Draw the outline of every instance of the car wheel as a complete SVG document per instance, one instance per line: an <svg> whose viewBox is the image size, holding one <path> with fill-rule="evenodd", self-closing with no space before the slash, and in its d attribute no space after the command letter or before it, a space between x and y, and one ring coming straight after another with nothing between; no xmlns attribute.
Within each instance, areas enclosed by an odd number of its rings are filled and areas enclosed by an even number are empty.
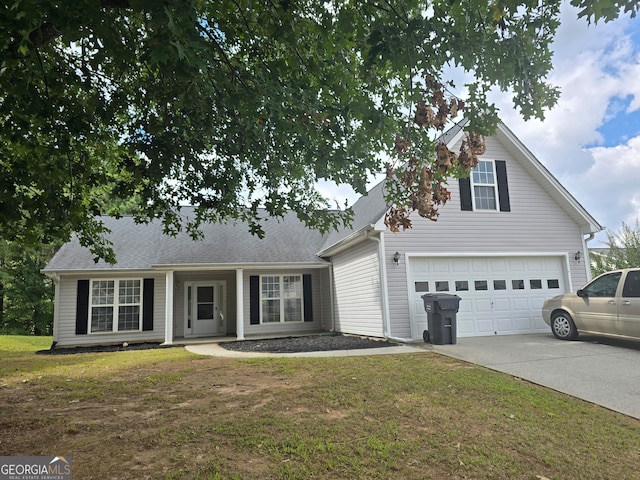
<svg viewBox="0 0 640 480"><path fill-rule="evenodd" d="M577 338L578 334L577 330L571 316L564 312L559 312L552 315L551 322L551 326L552 332L556 338L563 340L573 340Z"/></svg>

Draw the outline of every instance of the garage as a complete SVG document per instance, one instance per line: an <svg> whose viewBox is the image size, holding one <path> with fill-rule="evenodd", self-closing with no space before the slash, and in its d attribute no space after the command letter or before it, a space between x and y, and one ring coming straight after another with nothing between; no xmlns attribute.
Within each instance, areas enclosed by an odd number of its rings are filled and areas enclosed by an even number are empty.
<svg viewBox="0 0 640 480"><path fill-rule="evenodd" d="M427 318L421 296L427 293L446 293L458 295L461 299L457 319L457 336L461 337L518 334L549 331L542 319L540 310L545 299L565 292L568 282L566 276L566 256L533 255L527 256L502 256L436 257L413 255L408 258L409 267L407 273L408 277L412 338L421 339L422 333L427 327Z"/></svg>

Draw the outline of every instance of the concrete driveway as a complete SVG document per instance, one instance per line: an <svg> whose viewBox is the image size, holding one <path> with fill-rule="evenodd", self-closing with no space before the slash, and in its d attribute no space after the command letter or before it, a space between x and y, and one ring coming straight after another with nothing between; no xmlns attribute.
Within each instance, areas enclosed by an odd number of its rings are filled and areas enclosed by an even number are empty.
<svg viewBox="0 0 640 480"><path fill-rule="evenodd" d="M577 341L559 341L551 333L468 338L459 338L456 345L433 345L433 351L506 373L603 406L615 411L640 419L640 342L620 341L581 335Z"/></svg>

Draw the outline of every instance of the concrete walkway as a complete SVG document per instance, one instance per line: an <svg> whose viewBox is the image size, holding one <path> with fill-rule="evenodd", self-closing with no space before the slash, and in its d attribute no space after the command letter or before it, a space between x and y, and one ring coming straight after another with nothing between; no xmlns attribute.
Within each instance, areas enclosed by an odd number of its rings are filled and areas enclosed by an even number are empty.
<svg viewBox="0 0 640 480"><path fill-rule="evenodd" d="M224 349L215 343L186 345L186 349L195 354L241 358L274 357L312 357L353 356L412 353L432 351L514 376L573 396L630 416L640 419L640 342L628 342L581 336L578 341L569 342L557 340L550 333L467 338L458 339L455 345L431 345L419 343L372 349L278 354L236 352Z"/></svg>
<svg viewBox="0 0 640 480"><path fill-rule="evenodd" d="M619 341L593 337L580 336L577 341L559 341L550 334L539 334L462 338L454 345L434 345L433 351L515 376L546 387L574 396L624 414L640 419L640 342Z"/></svg>
<svg viewBox="0 0 640 480"><path fill-rule="evenodd" d="M302 353L268 353L240 352L228 350L221 347L216 343L210 343L208 344L194 344L184 346L187 350L193 353L202 355L219 356L238 358L283 357L325 357L348 356L362 356L388 354L398 354L423 352L427 349L431 349L431 345L419 344L414 345L410 344L390 347L383 347L368 349L358 349L334 351L300 352Z"/></svg>

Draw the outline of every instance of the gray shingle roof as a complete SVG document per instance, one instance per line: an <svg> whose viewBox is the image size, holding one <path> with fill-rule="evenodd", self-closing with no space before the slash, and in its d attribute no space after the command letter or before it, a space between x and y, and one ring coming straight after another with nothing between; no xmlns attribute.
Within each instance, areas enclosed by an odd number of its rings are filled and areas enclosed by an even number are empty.
<svg viewBox="0 0 640 480"><path fill-rule="evenodd" d="M81 246L75 236L59 250L44 271L123 269L147 269L159 265L195 264L226 265L269 263L315 263L322 264L326 262L316 255L327 238L316 230L307 228L293 213L288 213L282 219L268 218L262 222L266 237L262 239L249 233L249 226L243 222L220 224L205 223L201 228L204 234L203 240L194 240L184 231L174 237L163 234L162 223L156 220L148 224L137 224L132 217L101 217L105 225L112 232L106 236L112 242L118 263L112 266L102 261L95 263L89 250ZM189 208L183 208L182 214L188 216Z"/></svg>

